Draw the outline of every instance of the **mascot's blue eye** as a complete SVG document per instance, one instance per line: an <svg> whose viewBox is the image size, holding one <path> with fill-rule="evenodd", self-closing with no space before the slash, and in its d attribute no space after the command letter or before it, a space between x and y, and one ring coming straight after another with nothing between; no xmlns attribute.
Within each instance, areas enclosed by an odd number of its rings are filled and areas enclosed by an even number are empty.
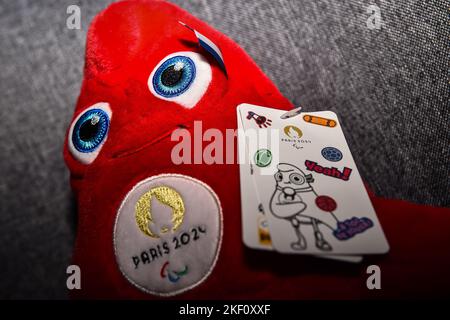
<svg viewBox="0 0 450 320"><path fill-rule="evenodd" d="M75 148L80 152L86 153L94 151L101 143L105 138L108 130L109 124L109 118L108 114L104 111L100 109L90 109L83 114L78 120L75 124L72 135L72 141Z"/></svg>
<svg viewBox="0 0 450 320"><path fill-rule="evenodd" d="M168 59L160 65L154 74L152 81L155 92L164 97L169 98L178 96L185 92L190 86L195 78L196 72L195 64L189 57L183 56L175 56Z"/></svg>

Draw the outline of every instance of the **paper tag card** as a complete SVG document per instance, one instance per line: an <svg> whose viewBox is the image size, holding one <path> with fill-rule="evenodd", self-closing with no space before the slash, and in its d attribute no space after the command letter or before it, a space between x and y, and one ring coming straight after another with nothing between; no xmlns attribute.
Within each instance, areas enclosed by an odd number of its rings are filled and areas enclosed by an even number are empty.
<svg viewBox="0 0 450 320"><path fill-rule="evenodd" d="M261 202L258 198L256 190L255 180L251 177L254 172L253 165L248 162L240 164L240 179L241 203L243 238L244 243L248 248L267 250L273 250L271 242L267 218L263 210ZM247 145L238 146L238 150L240 157L244 157L247 152ZM242 122L239 111L237 109L238 120L237 118L238 130L242 130Z"/></svg>
<svg viewBox="0 0 450 320"><path fill-rule="evenodd" d="M241 172L241 192L242 202L241 200L242 216L243 238L244 243L249 247L254 249L269 250L273 250L268 223L267 216L263 210L261 202L258 199L257 195L251 175L246 172ZM241 170L251 170L249 165L241 166Z"/></svg>
<svg viewBox="0 0 450 320"><path fill-rule="evenodd" d="M267 218L267 216L263 210L261 202L258 197L255 181L251 175L254 173L253 164L247 163L240 163L240 178L241 200L242 223L243 241L246 246L253 249L268 250L273 250ZM347 256L341 255L339 256L327 255L320 256L329 259L338 260L347 262L358 263L362 261L362 256ZM238 151L243 158L246 153L247 152L247 145L243 145ZM239 112L237 109L237 117L238 129L242 129L242 120Z"/></svg>
<svg viewBox="0 0 450 320"><path fill-rule="evenodd" d="M261 203L268 223L271 245L278 251L285 253L325 255L346 254L374 254L387 252L389 247L348 147L337 117L334 113L329 111L305 113L286 119L280 119L286 111L245 104L238 106L239 120L245 132L257 132L258 141L239 138L239 150L246 150L248 157L247 162L240 159L241 167L241 192L250 194L251 185L243 175L247 171L253 180L256 193L253 200ZM246 229L253 218L243 215L244 240L248 246L254 247L255 233L259 236L259 232L247 233ZM243 200L243 214L249 212L250 205ZM260 137L266 137L265 143L261 143ZM258 248L265 245L260 243Z"/></svg>

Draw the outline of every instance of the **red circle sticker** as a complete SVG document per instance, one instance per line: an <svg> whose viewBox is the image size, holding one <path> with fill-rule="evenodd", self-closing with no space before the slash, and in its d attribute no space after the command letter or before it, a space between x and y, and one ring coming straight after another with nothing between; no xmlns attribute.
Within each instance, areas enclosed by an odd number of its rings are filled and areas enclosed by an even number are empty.
<svg viewBox="0 0 450 320"><path fill-rule="evenodd" d="M332 198L328 196L322 195L323 196L318 196L315 200L317 207L324 211L330 212L336 210L337 206L337 205L336 201Z"/></svg>

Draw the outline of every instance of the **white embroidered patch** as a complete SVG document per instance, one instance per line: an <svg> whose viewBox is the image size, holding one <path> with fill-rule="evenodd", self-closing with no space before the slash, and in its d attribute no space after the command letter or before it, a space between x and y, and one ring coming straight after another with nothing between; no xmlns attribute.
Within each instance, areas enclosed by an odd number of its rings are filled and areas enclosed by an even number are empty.
<svg viewBox="0 0 450 320"><path fill-rule="evenodd" d="M219 199L212 189L204 183L191 177L177 174L163 174L145 179L134 186L124 199L118 211L114 229L114 247L116 260L122 273L133 285L146 292L157 295L166 296L172 296L193 288L203 282L212 271L218 258L222 236L222 211Z"/></svg>

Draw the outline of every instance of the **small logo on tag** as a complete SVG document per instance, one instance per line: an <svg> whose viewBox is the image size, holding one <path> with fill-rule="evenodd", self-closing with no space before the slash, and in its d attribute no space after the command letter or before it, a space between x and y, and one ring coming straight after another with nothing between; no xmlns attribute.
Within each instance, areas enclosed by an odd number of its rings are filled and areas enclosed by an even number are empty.
<svg viewBox="0 0 450 320"><path fill-rule="evenodd" d="M302 131L297 127L292 125L289 125L284 127L284 131L285 135L286 135L290 138L296 138L298 139L302 137L303 135Z"/></svg>
<svg viewBox="0 0 450 320"><path fill-rule="evenodd" d="M302 144L309 143L311 143L311 140L305 139L301 139L303 135L303 133L300 128L297 127L293 125L288 125L284 127L283 131L284 133L287 138L282 138L281 141L291 143L293 147L297 149L301 149L303 148Z"/></svg>

